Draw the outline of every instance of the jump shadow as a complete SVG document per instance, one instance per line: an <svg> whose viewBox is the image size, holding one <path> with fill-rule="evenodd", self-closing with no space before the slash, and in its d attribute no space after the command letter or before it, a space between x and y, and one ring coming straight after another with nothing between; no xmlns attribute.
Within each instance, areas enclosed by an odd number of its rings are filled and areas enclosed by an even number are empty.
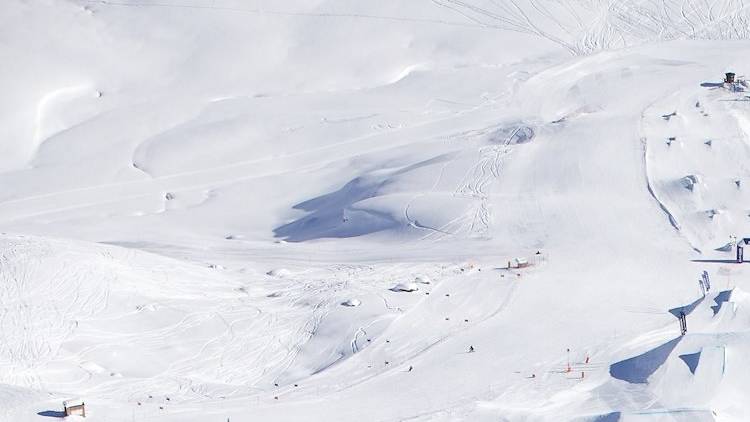
<svg viewBox="0 0 750 422"><path fill-rule="evenodd" d="M692 374L694 375L700 360L701 352L696 353L680 355L679 354L679 358L685 362L689 369Z"/></svg>
<svg viewBox="0 0 750 422"><path fill-rule="evenodd" d="M692 262L701 263L724 263L728 264L733 263L738 263L736 259L729 259L725 260L715 259L694 259L690 261Z"/></svg>
<svg viewBox="0 0 750 422"><path fill-rule="evenodd" d="M47 410L46 411L42 411L37 413L37 415L47 417L63 418L65 417L65 413L63 411L59 411Z"/></svg>
<svg viewBox="0 0 750 422"><path fill-rule="evenodd" d="M650 376L663 364L683 337L682 336L674 339L642 354L610 365L610 375L615 378L634 384L645 384Z"/></svg>
<svg viewBox="0 0 750 422"><path fill-rule="evenodd" d="M717 304L714 306L710 306L715 316L719 312L723 304L729 301L731 297L732 290L725 290L727 291L722 291L718 294L714 300Z"/></svg>
<svg viewBox="0 0 750 422"><path fill-rule="evenodd" d="M670 309L669 308L669 312L674 316L679 319L681 312L688 316L704 299L704 297L700 297L700 298L693 302L687 305L682 306Z"/></svg>
<svg viewBox="0 0 750 422"><path fill-rule="evenodd" d="M619 422L621 419L621 412L617 411L618 412L614 412L598 416L593 419L592 422Z"/></svg>

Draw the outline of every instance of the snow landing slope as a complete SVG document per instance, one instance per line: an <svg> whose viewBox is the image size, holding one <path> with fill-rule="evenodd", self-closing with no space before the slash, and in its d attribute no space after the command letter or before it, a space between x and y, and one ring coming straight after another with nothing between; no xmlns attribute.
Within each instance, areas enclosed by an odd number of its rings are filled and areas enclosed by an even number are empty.
<svg viewBox="0 0 750 422"><path fill-rule="evenodd" d="M747 421L750 411L742 399L748 388L747 271L733 262L728 235L748 235L748 101L744 90L720 83L725 71L746 72L748 10L741 1L590 2L444 0L399 2L186 0L146 1L10 1L1 6L4 57L0 149L0 421L43 421L60 415L62 399L82 397L90 421L506 420L511 421ZM709 271L713 288L704 295L696 281L703 270ZM685 312L689 332L681 337L677 317ZM516 258L526 258L529 268L507 268Z"/></svg>

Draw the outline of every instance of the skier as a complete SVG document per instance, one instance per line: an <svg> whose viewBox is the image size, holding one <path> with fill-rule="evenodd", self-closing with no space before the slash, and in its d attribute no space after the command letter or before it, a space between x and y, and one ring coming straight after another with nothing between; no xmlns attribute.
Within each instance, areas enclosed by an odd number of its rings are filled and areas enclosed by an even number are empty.
<svg viewBox="0 0 750 422"><path fill-rule="evenodd" d="M411 372L413 370L413 366L409 366L408 371L409 372Z"/></svg>
<svg viewBox="0 0 750 422"><path fill-rule="evenodd" d="M473 353L475 351L473 346L470 346L468 351L469 353Z"/></svg>

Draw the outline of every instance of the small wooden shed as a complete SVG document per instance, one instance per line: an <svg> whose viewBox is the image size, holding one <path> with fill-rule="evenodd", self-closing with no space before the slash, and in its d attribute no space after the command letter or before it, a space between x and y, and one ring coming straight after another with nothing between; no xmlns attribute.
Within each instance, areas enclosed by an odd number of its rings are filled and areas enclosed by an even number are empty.
<svg viewBox="0 0 750 422"><path fill-rule="evenodd" d="M82 399L71 399L69 400L63 401L64 411L65 416L70 416L75 415L84 417L86 416L85 411L85 405Z"/></svg>

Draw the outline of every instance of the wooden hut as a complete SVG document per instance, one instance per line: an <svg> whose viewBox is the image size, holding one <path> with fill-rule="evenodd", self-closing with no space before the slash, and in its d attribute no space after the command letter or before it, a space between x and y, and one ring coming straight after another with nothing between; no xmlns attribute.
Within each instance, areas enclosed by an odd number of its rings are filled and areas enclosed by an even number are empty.
<svg viewBox="0 0 750 422"><path fill-rule="evenodd" d="M86 416L85 411L85 405L82 399L71 399L63 402L64 409L64 413L65 417L75 415L84 417Z"/></svg>

